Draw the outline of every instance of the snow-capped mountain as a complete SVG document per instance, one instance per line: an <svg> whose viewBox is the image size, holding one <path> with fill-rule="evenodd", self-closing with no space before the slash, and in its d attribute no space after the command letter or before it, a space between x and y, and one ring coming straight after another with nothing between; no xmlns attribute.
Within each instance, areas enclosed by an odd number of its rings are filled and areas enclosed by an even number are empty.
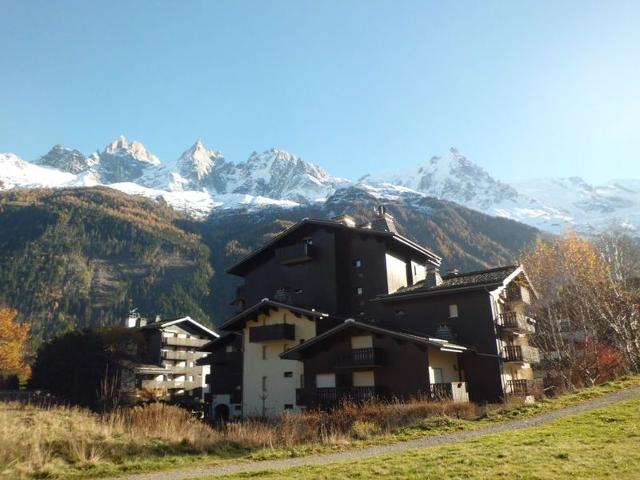
<svg viewBox="0 0 640 480"><path fill-rule="evenodd" d="M359 180L360 184L376 189L383 197L387 191L389 195L398 195L398 186L426 195L455 202L491 215L504 217L532 225L543 230L558 232L572 222L571 214L546 202L543 196L529 196L513 186L497 180L479 166L469 160L457 150L452 147L446 155L432 157L423 164L402 172L390 172L378 175L366 175Z"/></svg>
<svg viewBox="0 0 640 480"><path fill-rule="evenodd" d="M606 230L614 223L640 236L640 180L623 179L610 181L601 185L591 185L578 177L532 180L508 183L497 180L454 148L442 156L434 156L416 167L401 171L366 175L355 182L332 176L320 167L284 150L271 149L261 153L253 152L246 161L236 162L227 161L222 152L205 146L200 139L174 160L162 162L141 143L121 136L99 151L87 157L77 150L57 145L32 164L11 153L0 154L0 190L13 188L60 187L104 185L129 193L156 199L160 198L176 208L202 217L217 209L278 207L283 208L335 199L344 196L357 200L360 195L417 206L423 205L422 198L431 197L452 201L494 216L506 217L556 234L569 227L585 233L596 233Z"/></svg>
<svg viewBox="0 0 640 480"><path fill-rule="evenodd" d="M283 150L271 149L260 154L253 152L247 161L238 164L227 174L228 184L225 193L245 194L281 200L288 200L300 203L324 200L337 189L350 183L348 180L330 176L325 170Z"/></svg>
<svg viewBox="0 0 640 480"><path fill-rule="evenodd" d="M38 159L36 162L39 165L56 169L65 172L76 174L83 172L92 168L95 164L95 159L86 157L79 151L74 149L66 148L61 145L55 145L48 153Z"/></svg>
<svg viewBox="0 0 640 480"><path fill-rule="evenodd" d="M361 183L381 186L388 185L405 187L412 190L465 205L472 205L479 210L483 210L500 203L507 201L516 201L519 193L512 187L493 178L483 169L470 161L453 147L446 156L435 156L423 164L411 169L400 172L387 172L380 175L367 175L359 179Z"/></svg>

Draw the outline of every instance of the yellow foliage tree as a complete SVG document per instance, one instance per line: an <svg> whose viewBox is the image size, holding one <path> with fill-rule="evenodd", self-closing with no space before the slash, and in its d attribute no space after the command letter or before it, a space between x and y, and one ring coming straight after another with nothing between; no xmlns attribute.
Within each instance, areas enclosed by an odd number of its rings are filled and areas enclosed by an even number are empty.
<svg viewBox="0 0 640 480"><path fill-rule="evenodd" d="M535 248L522 259L528 274L539 295L539 300L534 307L533 315L538 319L537 333L534 340L546 353L547 368L571 387L579 383L596 383L616 373L611 370L611 362L602 361L612 346L625 357L627 367L635 371L640 371L640 311L637 300L624 278L617 278L614 272L620 270L607 252L620 250L623 239L609 236L598 242L587 239L570 230L562 236L545 241L539 241Z"/></svg>
<svg viewBox="0 0 640 480"><path fill-rule="evenodd" d="M27 375L30 371L24 359L25 348L30 329L29 325L21 324L16 321L17 312L7 308L0 307L0 374L10 374Z"/></svg>

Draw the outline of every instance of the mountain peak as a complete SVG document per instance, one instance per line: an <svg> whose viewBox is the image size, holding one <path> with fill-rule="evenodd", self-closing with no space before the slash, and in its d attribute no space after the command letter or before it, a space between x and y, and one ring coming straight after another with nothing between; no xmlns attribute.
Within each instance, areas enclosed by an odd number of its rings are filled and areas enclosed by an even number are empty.
<svg viewBox="0 0 640 480"><path fill-rule="evenodd" d="M192 178L196 180L201 180L211 172L218 162L224 162L224 155L219 151L207 149L201 139L197 139L195 143L188 149L181 154L176 163L179 173L186 178Z"/></svg>
<svg viewBox="0 0 640 480"><path fill-rule="evenodd" d="M129 142L125 135L121 135L109 144L106 146L104 153L116 156L129 156L134 160L140 162L147 163L151 165L159 165L160 161L158 157L149 152L141 142L135 140L131 142Z"/></svg>
<svg viewBox="0 0 640 480"><path fill-rule="evenodd" d="M57 169L61 171L76 174L80 173L89 169L94 163L94 158L89 159L84 156L80 151L57 144L51 148L49 152L38 159L35 163L40 165Z"/></svg>

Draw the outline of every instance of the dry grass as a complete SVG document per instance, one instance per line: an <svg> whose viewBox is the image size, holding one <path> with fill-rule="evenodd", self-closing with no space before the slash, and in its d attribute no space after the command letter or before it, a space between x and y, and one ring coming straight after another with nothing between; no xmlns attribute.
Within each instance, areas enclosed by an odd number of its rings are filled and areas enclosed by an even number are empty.
<svg viewBox="0 0 640 480"><path fill-rule="evenodd" d="M68 469L87 470L100 464L117 464L132 458L143 458L174 454L218 454L220 458L232 456L233 452L244 452L268 448L294 447L303 444L338 444L364 439L409 425L427 417L440 416L471 418L474 414L473 405L448 402L413 401L406 403L368 403L363 405L347 404L333 412L312 411L299 414L289 414L273 420L257 419L230 423L217 429L195 419L186 411L174 406L155 404L99 415L79 408L54 406L42 407L17 403L0 403L0 477L11 478L43 477L64 478Z"/></svg>

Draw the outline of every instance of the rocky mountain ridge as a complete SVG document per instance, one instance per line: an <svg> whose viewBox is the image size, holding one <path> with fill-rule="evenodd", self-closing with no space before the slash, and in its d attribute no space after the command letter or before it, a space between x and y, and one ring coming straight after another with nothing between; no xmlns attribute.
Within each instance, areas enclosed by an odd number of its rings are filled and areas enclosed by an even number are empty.
<svg viewBox="0 0 640 480"><path fill-rule="evenodd" d="M334 195L354 195L355 189L373 196L384 202L400 199L415 203L420 197L433 197L454 202L490 215L512 219L555 234L569 227L588 234L594 234L616 225L625 228L632 234L640 235L640 180L624 179L593 186L578 177L532 180L508 184L498 180L453 147L445 155L432 157L421 164L406 170L366 175L355 181L333 176L323 169L287 151L273 148L261 153L253 152L244 162L229 162L221 151L208 148L200 139L173 161L162 162L141 143L121 136L102 149L86 157L80 151L58 145L34 162L28 162L13 154L0 154L0 189L46 187L67 187L105 185L127 193L163 200L172 206L200 218L222 209L260 209L270 207L287 208L324 202Z"/></svg>

